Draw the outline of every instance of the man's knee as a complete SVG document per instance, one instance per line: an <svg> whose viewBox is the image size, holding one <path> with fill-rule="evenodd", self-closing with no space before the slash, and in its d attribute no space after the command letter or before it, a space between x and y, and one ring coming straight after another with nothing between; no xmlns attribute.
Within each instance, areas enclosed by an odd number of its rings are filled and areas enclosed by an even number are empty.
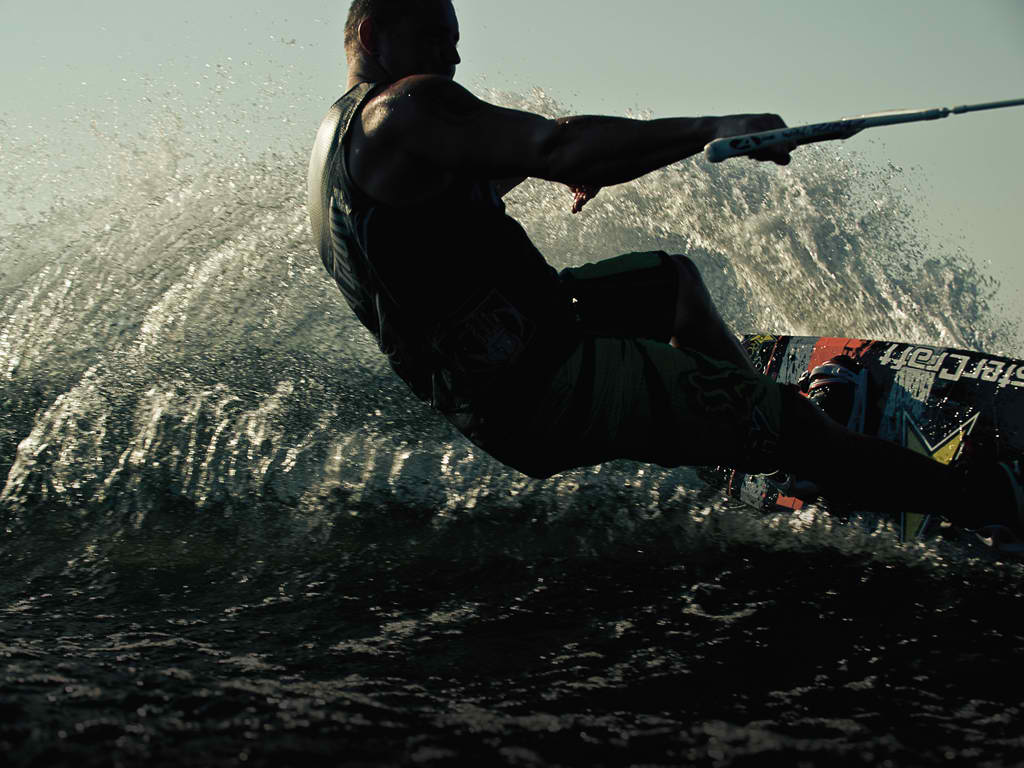
<svg viewBox="0 0 1024 768"><path fill-rule="evenodd" d="M713 302L696 265L688 256L671 253L668 257L675 266L678 282L678 288L676 305L675 328L678 330L701 322L705 319L714 315Z"/></svg>

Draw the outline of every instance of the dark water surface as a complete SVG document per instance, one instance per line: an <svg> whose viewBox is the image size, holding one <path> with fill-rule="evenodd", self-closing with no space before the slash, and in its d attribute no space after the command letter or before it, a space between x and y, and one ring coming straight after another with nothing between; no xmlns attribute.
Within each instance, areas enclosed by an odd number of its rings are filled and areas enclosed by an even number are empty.
<svg viewBox="0 0 1024 768"><path fill-rule="evenodd" d="M14 765L536 765L540 766L1023 765L1021 564L1000 562L953 531L926 545L899 547L888 521L832 518L823 509L766 518L727 505L691 471L618 462L535 482L484 457L412 398L389 371L324 274L310 243L304 201L306 134L285 150L246 159L189 133L152 140L117 139L102 162L79 170L49 207L0 227L0 763ZM509 206L558 268L648 247L686 252L698 263L723 313L737 330L897 338L1022 355L1018 334L989 302L995 287L964 253L925 248L913 215L913 181L897 169L868 169L850 155L817 146L785 170L696 160L601 194L580 217L568 216L569 193L553 185L529 184L510 195ZM558 112L540 92L529 97L495 96L509 105ZM32 182L32 164L5 169L5 188ZM9 157L32 154L14 141Z"/></svg>
<svg viewBox="0 0 1024 768"><path fill-rule="evenodd" d="M29 594L4 610L4 669L0 737L14 764L295 765L856 765L1017 765L1024 745L1020 724L1021 640L1019 570L967 563L940 570L922 562L883 563L862 552L772 550L713 536L686 544L639 531L644 550L601 552L588 557L444 557L443 547L427 556L365 552L341 567L327 557L216 567L184 562L177 568L146 567L126 555L95 584L59 577L21 585ZM570 540L573 532L545 530L537 535ZM459 532L460 543L486 532Z"/></svg>

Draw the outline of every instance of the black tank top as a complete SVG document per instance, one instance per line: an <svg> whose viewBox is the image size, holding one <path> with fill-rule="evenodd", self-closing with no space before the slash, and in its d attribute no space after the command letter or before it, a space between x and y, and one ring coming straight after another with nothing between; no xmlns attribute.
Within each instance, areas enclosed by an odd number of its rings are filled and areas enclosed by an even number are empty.
<svg viewBox="0 0 1024 768"><path fill-rule="evenodd" d="M446 414L468 413L525 379L545 374L567 356L577 342L570 302L555 273L516 221L509 216L488 179L459 178L439 197L417 206L398 208L373 200L356 185L348 170L346 151L350 126L364 104L378 91L376 85L362 82L339 99L321 125L311 159L309 174L309 210L315 239L324 264L360 321L371 331L396 372L416 394Z"/></svg>

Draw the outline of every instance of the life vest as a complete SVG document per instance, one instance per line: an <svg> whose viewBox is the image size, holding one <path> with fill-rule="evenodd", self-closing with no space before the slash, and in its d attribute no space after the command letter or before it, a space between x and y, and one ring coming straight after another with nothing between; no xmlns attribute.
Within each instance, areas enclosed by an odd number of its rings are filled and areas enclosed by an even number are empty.
<svg viewBox="0 0 1024 768"><path fill-rule="evenodd" d="M359 188L349 172L346 151L351 124L379 87L363 82L341 97L333 106L319 129L311 158L308 181L310 220L321 259L360 322L374 335L394 370L419 397L448 415L473 411L488 394L512 383L523 371L567 357L576 339L570 302L556 275L516 220L510 218L488 179L458 178L441 196L422 204L401 209L375 201Z"/></svg>

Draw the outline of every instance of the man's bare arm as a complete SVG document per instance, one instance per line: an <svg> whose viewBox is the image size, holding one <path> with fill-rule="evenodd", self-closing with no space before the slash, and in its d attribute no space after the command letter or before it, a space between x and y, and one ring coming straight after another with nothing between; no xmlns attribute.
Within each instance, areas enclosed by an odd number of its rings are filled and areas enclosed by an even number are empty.
<svg viewBox="0 0 1024 768"><path fill-rule="evenodd" d="M708 142L716 138L778 127L785 124L776 115L765 114L718 117L672 118L646 121L612 117L586 116L563 118L556 121L560 132L554 155L558 182L570 177L576 185L601 187L626 182L699 153ZM789 162L788 151L771 153L765 152L757 158L785 164Z"/></svg>
<svg viewBox="0 0 1024 768"><path fill-rule="evenodd" d="M573 185L604 186L625 182L698 153L713 138L784 125L775 115L738 115L723 117L672 118L646 121L625 118L585 116L552 120L534 114L488 105L445 77L415 76L396 83L379 101L373 115L363 115L368 138L389 142L435 167L490 178L530 176ZM775 151L760 157L788 163L788 153Z"/></svg>

